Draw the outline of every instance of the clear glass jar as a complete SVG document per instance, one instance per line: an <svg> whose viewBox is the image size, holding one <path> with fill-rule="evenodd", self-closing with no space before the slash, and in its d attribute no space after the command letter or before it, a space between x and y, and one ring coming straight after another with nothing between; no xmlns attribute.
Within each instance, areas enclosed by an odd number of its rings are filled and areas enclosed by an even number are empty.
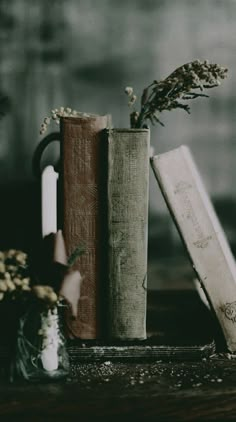
<svg viewBox="0 0 236 422"><path fill-rule="evenodd" d="M63 333L61 321L61 306L56 306L49 308L43 307L38 305L34 305L20 318L17 339L15 365L16 375L22 377L27 380L33 381L42 380L54 380L64 378L69 374L69 357L66 348L66 341Z"/></svg>

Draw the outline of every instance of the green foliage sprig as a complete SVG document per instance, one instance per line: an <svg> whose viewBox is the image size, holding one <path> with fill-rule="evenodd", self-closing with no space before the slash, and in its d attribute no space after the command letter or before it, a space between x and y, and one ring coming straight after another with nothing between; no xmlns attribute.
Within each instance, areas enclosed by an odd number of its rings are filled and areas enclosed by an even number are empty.
<svg viewBox="0 0 236 422"><path fill-rule="evenodd" d="M86 250L85 245L79 245L72 253L68 259L68 261L67 263L69 267L72 267L79 257L85 254Z"/></svg>
<svg viewBox="0 0 236 422"><path fill-rule="evenodd" d="M164 126L159 117L159 113L165 110L170 110L179 108L183 109L190 114L190 106L184 102L200 97L209 97L201 91L216 87L220 85L222 79L225 79L228 69L217 64L212 64L206 61L195 60L178 68L165 79L158 81L155 80L147 87L143 91L141 99L141 108L139 112L135 108L137 97L133 92L133 87L125 87L125 93L127 94L129 101L128 103L132 110L130 117L131 128L144 128L149 120L152 124L158 123ZM195 90L199 90L197 93Z"/></svg>

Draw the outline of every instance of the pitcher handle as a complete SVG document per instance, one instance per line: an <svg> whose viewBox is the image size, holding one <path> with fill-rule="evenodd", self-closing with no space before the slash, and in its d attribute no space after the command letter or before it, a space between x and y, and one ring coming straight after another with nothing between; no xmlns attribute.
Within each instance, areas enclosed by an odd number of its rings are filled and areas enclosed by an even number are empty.
<svg viewBox="0 0 236 422"><path fill-rule="evenodd" d="M41 159L44 152L48 145L55 141L61 142L60 141L60 133L58 132L53 132L48 135L42 139L42 140L37 146L33 155L32 162L32 169L34 177L38 179L41 177L42 170L41 167ZM58 162L55 167L55 171L59 172L59 162Z"/></svg>

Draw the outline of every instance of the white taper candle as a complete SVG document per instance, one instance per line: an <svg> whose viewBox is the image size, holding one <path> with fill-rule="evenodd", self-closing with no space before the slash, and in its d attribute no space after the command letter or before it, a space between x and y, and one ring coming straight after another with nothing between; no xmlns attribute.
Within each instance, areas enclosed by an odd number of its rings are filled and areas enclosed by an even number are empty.
<svg viewBox="0 0 236 422"><path fill-rule="evenodd" d="M42 223L42 236L43 238L51 233L57 233L57 185L58 173L54 170L53 166L48 166L42 171L41 184L41 191Z"/></svg>

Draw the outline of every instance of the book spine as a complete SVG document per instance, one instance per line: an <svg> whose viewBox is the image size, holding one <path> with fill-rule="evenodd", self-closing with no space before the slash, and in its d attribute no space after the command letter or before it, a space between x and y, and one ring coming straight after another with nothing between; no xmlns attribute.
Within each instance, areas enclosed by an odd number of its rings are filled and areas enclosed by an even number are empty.
<svg viewBox="0 0 236 422"><path fill-rule="evenodd" d="M148 214L149 170L149 130L119 130L113 129L108 132L108 267L108 331L110 338L128 340L146 338L146 301L147 279L147 248Z"/></svg>
<svg viewBox="0 0 236 422"><path fill-rule="evenodd" d="M224 233L202 181L198 170L189 149L185 146L181 147L163 154L156 156L151 159L152 168L177 227L186 247L196 272L209 302L220 323L229 351L236 351L236 269L235 262Z"/></svg>
<svg viewBox="0 0 236 422"><path fill-rule="evenodd" d="M104 204L103 197L103 191L106 187L105 178L103 174L106 139L102 135L103 130L109 126L109 116L88 116L90 117L61 118L61 143L62 179L63 230L68 257L79 247L84 248L85 252L77 261L74 268L79 270L83 278L80 299L78 305L78 316L76 320L67 320L67 327L69 324L69 336L84 339L93 339L101 337L100 300L102 249L100 243L102 232L102 217Z"/></svg>

